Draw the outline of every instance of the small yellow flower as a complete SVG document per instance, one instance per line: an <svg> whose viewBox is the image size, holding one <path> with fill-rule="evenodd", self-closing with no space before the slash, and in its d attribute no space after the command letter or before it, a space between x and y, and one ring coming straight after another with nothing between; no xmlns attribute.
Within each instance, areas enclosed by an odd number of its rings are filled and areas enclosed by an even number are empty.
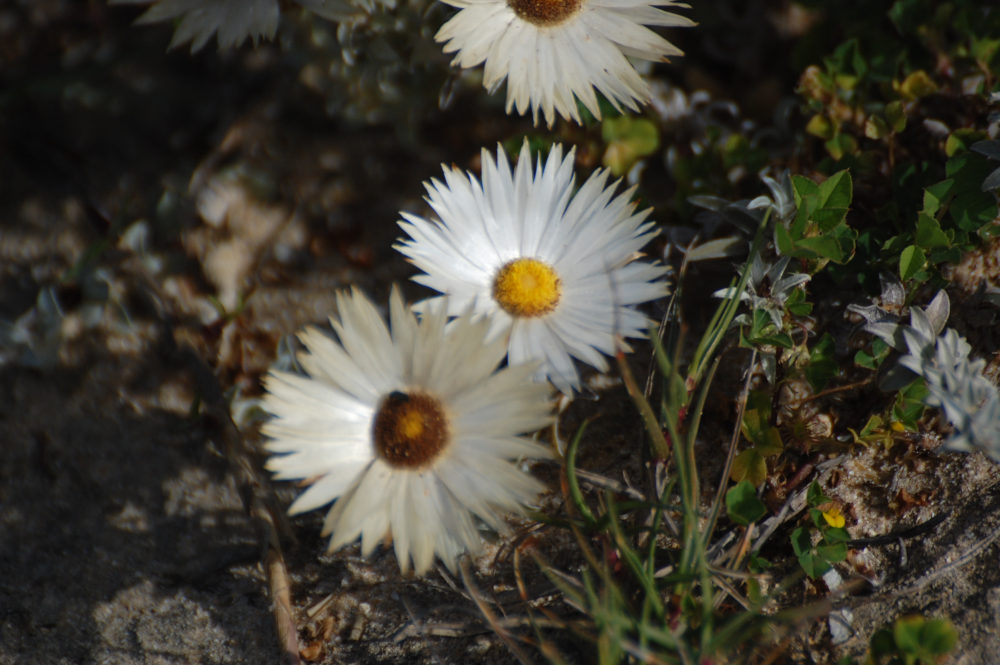
<svg viewBox="0 0 1000 665"><path fill-rule="evenodd" d="M846 522L845 518L840 509L839 506L833 505L833 506L822 512L822 516L829 526L835 528L843 528Z"/></svg>

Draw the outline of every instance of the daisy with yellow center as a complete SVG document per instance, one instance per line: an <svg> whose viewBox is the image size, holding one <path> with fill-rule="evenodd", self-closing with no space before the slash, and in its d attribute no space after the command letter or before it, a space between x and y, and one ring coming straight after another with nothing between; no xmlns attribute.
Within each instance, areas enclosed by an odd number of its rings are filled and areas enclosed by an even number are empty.
<svg viewBox="0 0 1000 665"><path fill-rule="evenodd" d="M689 7L675 0L442 0L461 10L441 28L435 38L444 44L444 52L456 54L452 63L467 69L485 63L483 84L492 93L507 80L507 113L516 108L518 114L525 114L530 108L535 124L541 109L547 125L551 127L557 114L580 123L577 99L599 120L601 115L595 90L602 93L619 112L622 105L637 111L637 102L647 102L650 96L649 89L628 58L663 61L682 52L646 26L693 26L693 21L658 7Z"/></svg>
<svg viewBox="0 0 1000 665"><path fill-rule="evenodd" d="M666 295L663 265L634 260L657 231L647 219L649 209L637 213L630 199L634 189L615 196L615 185L607 187L608 171L598 170L574 194L573 149L564 158L562 146L554 145L544 165L540 157L534 170L526 142L513 171L501 147L495 158L484 150L482 180L453 168L444 167L444 182L435 179L426 185L427 200L439 219L432 221L405 212L400 227L410 236L394 246L424 273L413 279L445 295L450 314L457 315L469 309L491 320L491 335L503 335L508 341L508 360L513 364L542 360L536 378L549 380L563 393L570 394L581 385L573 358L606 372L606 356L615 352L615 336L642 337L650 322L634 306ZM427 313L446 301L436 297L417 306Z"/></svg>
<svg viewBox="0 0 1000 665"><path fill-rule="evenodd" d="M487 340L488 323L467 313L448 324L446 312L428 313L418 322L395 289L390 298L391 331L370 301L356 292L338 295L338 315L330 320L338 340L314 328L299 335L307 351L297 357L308 376L273 370L265 381L264 409L274 416L262 429L272 456L266 466L281 480L309 479L310 485L289 508L292 515L334 503L326 517L323 533L330 536L331 551L360 537L362 555L366 555L390 535L400 567L422 573L430 569L435 555L454 571L456 559L464 550L476 550L481 543L476 519L501 532L506 530L503 513L518 512L540 492L542 486L514 463L519 459L548 457L547 449L522 436L551 423L547 388L530 382L535 365L510 366L497 370L507 350L503 339Z"/></svg>

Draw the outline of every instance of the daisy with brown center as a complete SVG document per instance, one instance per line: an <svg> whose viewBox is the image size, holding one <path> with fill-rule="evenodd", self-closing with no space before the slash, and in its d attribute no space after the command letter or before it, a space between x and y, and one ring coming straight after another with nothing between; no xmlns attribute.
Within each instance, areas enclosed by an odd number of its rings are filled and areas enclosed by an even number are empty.
<svg viewBox="0 0 1000 665"><path fill-rule="evenodd" d="M410 236L394 246L424 273L412 279L448 296L446 301L436 298L418 305L421 311L433 311L445 302L453 316L470 309L492 320L491 336L507 333L509 362L513 364L542 360L536 379L548 379L563 393L570 394L581 385L573 357L606 372L606 355L614 354L616 337L642 337L650 321L633 306L665 296L664 266L637 260L640 250L657 232L647 218L649 209L637 213L630 200L634 188L615 197L615 184L607 188L608 171L598 170L574 194L573 149L564 159L562 146L554 145L544 165L540 157L534 172L526 142L513 172L501 147L495 159L484 149L482 181L455 168L444 168L444 182L435 179L426 185L428 202L439 219L434 222L405 212L400 227Z"/></svg>
<svg viewBox="0 0 1000 665"><path fill-rule="evenodd" d="M435 554L453 571L458 555L481 545L476 518L502 533L506 528L503 513L521 512L543 487L515 464L518 459L549 457L549 450L522 436L552 422L547 388L530 382L536 366L524 365L497 369L507 351L503 340L487 341L488 323L465 314L448 324L445 312L429 313L418 322L395 288L390 298L390 331L371 302L357 292L338 295L338 315L330 319L338 340L312 328L299 336L308 353L301 353L298 359L308 376L273 370L265 381L264 409L274 416L261 430L270 438L265 447L273 454L266 466L280 479L305 479L311 484L289 508L293 515L333 503L322 528L333 550L360 537L362 555L368 555L380 541L391 535L400 569L423 573L431 567Z"/></svg>
<svg viewBox="0 0 1000 665"><path fill-rule="evenodd" d="M645 26L693 26L692 20L663 10L658 7L689 7L675 0L442 0L461 10L437 32L436 40L444 43L445 53L457 52L452 63L465 68L474 67L485 62L483 85L492 93L507 79L507 113L514 107L522 115L530 108L536 125L540 108L550 128L557 114L581 123L576 98L599 120L601 116L595 89L604 95L618 111L622 105L637 111L636 101L645 102L650 98L649 88L629 61L630 57L653 61L664 61L683 52Z"/></svg>

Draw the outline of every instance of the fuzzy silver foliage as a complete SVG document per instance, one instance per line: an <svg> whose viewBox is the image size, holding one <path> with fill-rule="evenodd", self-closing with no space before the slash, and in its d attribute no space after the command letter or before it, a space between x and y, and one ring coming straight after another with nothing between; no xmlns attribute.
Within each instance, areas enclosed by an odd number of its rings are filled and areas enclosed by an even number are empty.
<svg viewBox="0 0 1000 665"><path fill-rule="evenodd" d="M790 257L782 257L772 264L765 262L758 253L753 256L750 266L750 272L745 289L738 294L734 286L716 291L712 296L726 299L738 296L741 301L749 303L752 309L760 309L767 312L776 329L780 331L784 329L785 304L794 290L810 281L810 276L803 273L792 273L784 275L790 263ZM734 318L734 325L749 325L750 318L744 313Z"/></svg>
<svg viewBox="0 0 1000 665"><path fill-rule="evenodd" d="M724 220L740 229L749 235L753 234L763 220L766 213L770 211L772 221L787 223L794 219L797 209L789 171L785 170L777 178L771 177L765 169L759 173L759 177L768 189L771 195L760 195L751 200L732 201L712 195L694 195L687 198L690 203L712 213L700 216L699 221L710 228L720 221Z"/></svg>
<svg viewBox="0 0 1000 665"><path fill-rule="evenodd" d="M971 360L971 346L953 329L947 329L937 338L927 336L928 325L920 324L916 320L919 310L913 309L914 325L903 329L903 334L909 353L900 359L900 364L924 378L930 391L925 401L928 405L941 408L955 430L946 445L950 449L962 451L981 450L995 460L1000 462L1000 391L982 374L986 364L983 359Z"/></svg>
<svg viewBox="0 0 1000 665"><path fill-rule="evenodd" d="M748 304L752 310L762 310L767 313L777 332L782 332L786 329L785 318L786 302L795 289L805 285L810 279L809 275L802 273L785 274L790 262L790 257L781 257L773 264L764 261L758 252L751 258L750 271L744 291L740 292L734 287L729 287L716 291L712 296L727 299L738 297L741 302ZM775 383L777 376L777 356L774 350L765 348L759 351L761 368L766 378L771 384ZM732 326L751 326L751 314L741 313L733 319Z"/></svg>
<svg viewBox="0 0 1000 665"><path fill-rule="evenodd" d="M220 49L235 47L250 37L255 44L262 38L272 39L277 29L279 13L277 0L158 0L138 19L137 23L146 24L179 20L169 47L174 48L190 41L192 53L200 50L216 32ZM150 0L111 0L111 4L150 4Z"/></svg>
<svg viewBox="0 0 1000 665"><path fill-rule="evenodd" d="M955 430L945 445L948 449L962 451L979 450L1000 462L1000 391L983 373L986 364L983 359L970 359L971 347L954 329L944 327L951 309L946 292L940 291L925 310L913 306L910 311L910 325L894 323L879 310L861 312L858 308L852 309L866 317L865 329L900 351L906 351L898 364L924 379L929 391L924 403L941 409Z"/></svg>
<svg viewBox="0 0 1000 665"><path fill-rule="evenodd" d="M793 188L791 182L790 172L786 168L776 180L763 172L759 175L770 191L770 196L760 195L749 202L746 206L748 210L766 211L770 209L774 215L774 219L781 223L789 223L796 217L797 209Z"/></svg>
<svg viewBox="0 0 1000 665"><path fill-rule="evenodd" d="M202 49L215 33L220 49L237 47L249 38L256 45L262 38L272 40L277 30L280 14L278 0L110 0L112 4L151 4L150 8L138 19L137 24L147 24L168 21L179 21L169 47L174 48L190 41L192 53ZM372 12L379 0L295 0L298 4L322 17L336 21L346 20L362 12Z"/></svg>
<svg viewBox="0 0 1000 665"><path fill-rule="evenodd" d="M976 143L971 146L972 150L983 155L992 160L1000 161L1000 141L990 140L984 140ZM982 191L986 192L1000 189L1000 167L990 173L984 180L981 186Z"/></svg>

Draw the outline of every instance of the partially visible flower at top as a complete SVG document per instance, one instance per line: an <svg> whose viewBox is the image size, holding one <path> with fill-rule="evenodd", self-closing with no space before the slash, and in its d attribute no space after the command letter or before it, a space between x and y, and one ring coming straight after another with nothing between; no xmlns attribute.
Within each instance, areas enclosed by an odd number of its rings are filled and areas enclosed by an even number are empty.
<svg viewBox="0 0 1000 665"><path fill-rule="evenodd" d="M457 52L453 63L467 69L485 62L483 85L492 93L507 79L507 113L514 107L523 116L530 107L536 125L540 109L549 128L558 114L581 123L576 98L599 120L601 115L595 89L604 95L617 111L622 105L638 111L636 101L648 102L651 90L629 61L629 56L654 61L664 61L683 52L645 26L693 26L690 20L657 7L689 7L675 0L442 0L461 10L437 32L436 40L444 43L445 53Z"/></svg>
<svg viewBox="0 0 1000 665"><path fill-rule="evenodd" d="M169 49L191 41L191 53L199 51L216 32L220 50L240 46L248 37L256 45L261 38L272 40L277 30L280 14L278 0L110 0L111 4L149 4L153 5L137 20L140 25L168 21L178 21ZM331 20L341 20L360 10L371 12L377 0L294 0L300 5L319 15Z"/></svg>
<svg viewBox="0 0 1000 665"><path fill-rule="evenodd" d="M643 337L650 321L632 306L666 296L665 266L636 260L642 247L658 232L648 219L649 209L637 213L631 199L634 187L614 197L615 186L606 187L609 171L597 170L574 195L574 148L564 158L562 145L553 146L545 163L540 156L533 174L530 150L526 141L513 172L502 147L495 158L482 150L483 180L454 168L444 168L444 183L436 179L425 184L428 202L441 221L430 221L405 212L400 226L410 237L394 245L423 273L412 279L448 296L447 305L452 316L470 308L492 320L491 335L509 330L508 360L515 364L536 360L544 361L535 378L549 380L562 392L569 395L581 385L573 357L604 372L609 368L604 356L616 352L616 337ZM439 296L416 306L426 312L442 301Z"/></svg>
<svg viewBox="0 0 1000 665"><path fill-rule="evenodd" d="M445 312L427 313L419 322L394 288L389 305L391 332L372 303L358 292L337 295L338 315L330 320L339 340L311 328L299 336L307 351L297 357L308 376L273 369L264 382L267 392L260 405L275 417L262 427L271 457L266 466L281 480L303 479L310 485L288 509L294 515L334 502L322 527L331 551L360 537L363 556L391 534L399 566L405 572L411 564L419 575L430 569L435 553L452 571L461 552L478 549L481 543L475 516L500 533L506 531L503 512L518 512L542 490L541 484L518 468L515 459L549 457L549 450L521 436L551 423L549 389L530 380L536 367L528 364L497 369L507 351L503 339L487 341L488 323L466 313L449 324Z"/></svg>
<svg viewBox="0 0 1000 665"><path fill-rule="evenodd" d="M249 37L256 44L260 38L272 39L275 34L279 19L278 0L111 0L112 4L153 4L136 22L145 24L169 21L178 21L169 49L191 41L191 52L199 51L217 31L219 49L238 46Z"/></svg>

